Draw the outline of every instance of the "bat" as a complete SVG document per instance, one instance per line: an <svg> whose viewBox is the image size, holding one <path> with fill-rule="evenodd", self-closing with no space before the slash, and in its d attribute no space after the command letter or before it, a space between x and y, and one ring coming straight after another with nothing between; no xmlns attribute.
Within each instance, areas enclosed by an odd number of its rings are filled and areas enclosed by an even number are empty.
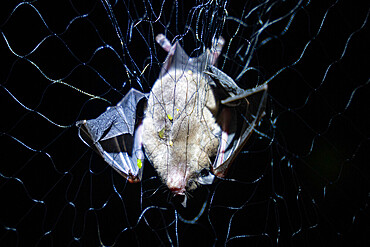
<svg viewBox="0 0 370 247"><path fill-rule="evenodd" d="M158 77L149 94L142 93L132 88L117 105L109 108L96 119L78 121L79 135L81 139L103 157L106 162L130 182L139 182L142 178L145 157L155 168L162 180L175 195L182 195L197 188L201 184L212 184L215 177L224 177L233 161L243 147L263 116L267 97L267 83L245 90L237 85L232 78L214 66L221 53L225 41L221 36L212 43L211 49L206 49L199 57L189 57L177 41L173 46L163 34L159 34L155 39L168 54Z"/></svg>

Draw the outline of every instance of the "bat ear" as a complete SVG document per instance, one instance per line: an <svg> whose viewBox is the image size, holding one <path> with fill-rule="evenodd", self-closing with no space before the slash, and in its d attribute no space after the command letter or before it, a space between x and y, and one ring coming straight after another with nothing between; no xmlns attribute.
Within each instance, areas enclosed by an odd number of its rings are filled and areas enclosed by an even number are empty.
<svg viewBox="0 0 370 247"><path fill-rule="evenodd" d="M79 121L76 125L79 127L79 136L82 141L93 149L104 158L105 161L130 182L139 182L142 176L144 157L142 149L142 128L141 119L137 119L137 107L142 98L144 101L146 95L132 88L125 97L114 107L110 107L96 119Z"/></svg>

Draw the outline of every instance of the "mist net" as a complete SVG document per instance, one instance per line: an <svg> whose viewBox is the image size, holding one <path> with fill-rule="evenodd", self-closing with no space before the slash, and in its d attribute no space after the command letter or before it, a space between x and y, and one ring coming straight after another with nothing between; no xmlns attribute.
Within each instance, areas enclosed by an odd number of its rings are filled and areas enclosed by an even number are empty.
<svg viewBox="0 0 370 247"><path fill-rule="evenodd" d="M157 1L107 0L85 1L65 0L1 1L0 18L0 140L1 144L0 167L0 246L296 246L364 246L370 242L369 194L370 190L369 127L369 45L368 32L369 4L364 1L353 3L349 1L235 1ZM268 83L266 113L259 125L233 163L226 177L189 193L186 208L181 205L162 182L153 167L146 161L141 183L130 184L79 139L75 124L78 120L96 118L110 106L116 105L131 88L148 93L156 80L167 54L154 40L161 32L172 42L178 41L190 57L198 56L220 35L226 40L217 67L245 89Z"/></svg>

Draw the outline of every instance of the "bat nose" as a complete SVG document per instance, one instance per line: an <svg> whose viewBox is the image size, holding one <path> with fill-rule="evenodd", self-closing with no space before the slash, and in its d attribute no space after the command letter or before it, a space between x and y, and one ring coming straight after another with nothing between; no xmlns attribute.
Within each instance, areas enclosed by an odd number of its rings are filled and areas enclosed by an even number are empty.
<svg viewBox="0 0 370 247"><path fill-rule="evenodd" d="M184 195L185 189L186 188L178 187L170 187L169 189L176 195Z"/></svg>

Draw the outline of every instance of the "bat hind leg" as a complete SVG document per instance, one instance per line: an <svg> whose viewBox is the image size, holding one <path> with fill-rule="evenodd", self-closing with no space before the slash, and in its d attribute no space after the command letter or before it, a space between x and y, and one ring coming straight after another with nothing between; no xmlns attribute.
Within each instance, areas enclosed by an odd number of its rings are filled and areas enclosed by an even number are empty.
<svg viewBox="0 0 370 247"><path fill-rule="evenodd" d="M213 65L215 64L218 59L218 58L220 55L223 47L225 43L225 42L224 38L220 36L220 37L214 39L212 43L211 53L210 64Z"/></svg>
<svg viewBox="0 0 370 247"><path fill-rule="evenodd" d="M223 72L217 68L211 65L209 66L210 72L204 72L209 75L213 78L216 79L227 92L230 96L223 100L221 100L221 103L225 105L232 105L233 102L246 98L251 95L259 92L267 90L267 84L265 83L254 88L249 89L245 90L241 88L235 83L233 79Z"/></svg>
<svg viewBox="0 0 370 247"><path fill-rule="evenodd" d="M172 46L170 41L166 38L166 36L162 34L158 34L156 37L156 41L165 51L170 52Z"/></svg>

